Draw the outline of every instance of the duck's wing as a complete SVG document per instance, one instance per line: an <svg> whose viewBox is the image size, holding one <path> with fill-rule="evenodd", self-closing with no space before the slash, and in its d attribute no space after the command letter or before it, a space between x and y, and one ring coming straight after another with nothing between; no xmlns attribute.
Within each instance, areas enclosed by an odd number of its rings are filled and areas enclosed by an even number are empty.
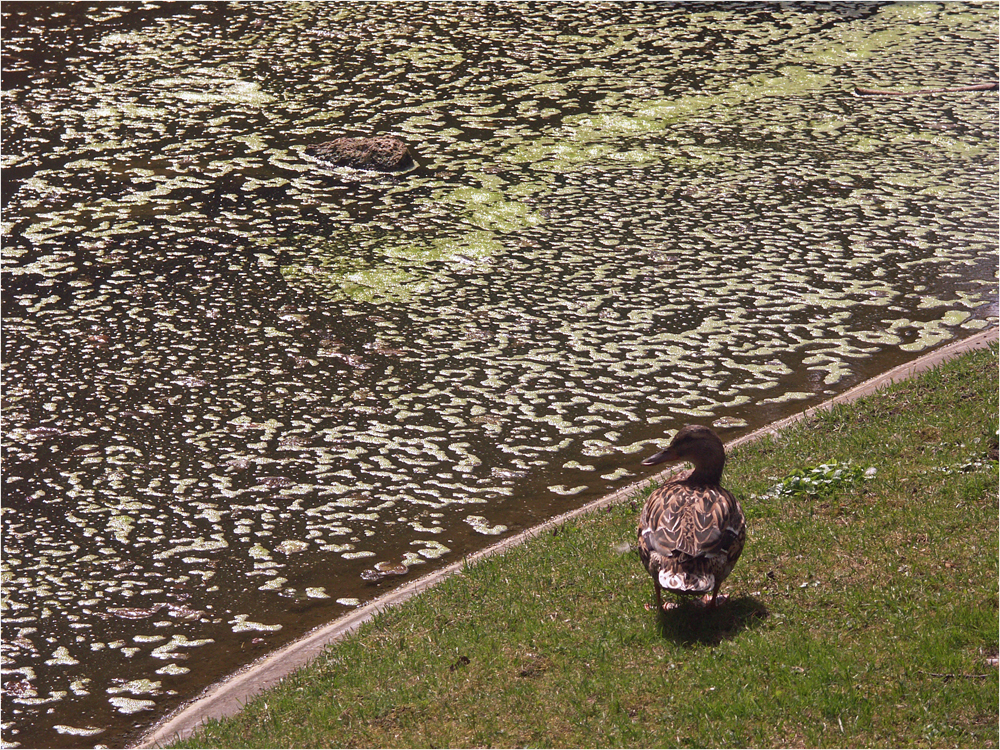
<svg viewBox="0 0 1000 750"><path fill-rule="evenodd" d="M669 557L681 552L691 557L729 555L734 544L745 536L745 520L738 502L730 492L718 486L690 486L680 482L666 485L655 491L649 498L640 516L639 527L639 540L640 552L655 553L663 557Z"/></svg>

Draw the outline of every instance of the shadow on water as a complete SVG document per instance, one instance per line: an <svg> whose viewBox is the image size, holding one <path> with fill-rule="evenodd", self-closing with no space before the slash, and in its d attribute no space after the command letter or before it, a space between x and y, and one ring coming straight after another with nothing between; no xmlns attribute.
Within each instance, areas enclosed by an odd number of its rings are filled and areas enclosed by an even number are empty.
<svg viewBox="0 0 1000 750"><path fill-rule="evenodd" d="M714 608L708 608L696 601L682 601L677 608L659 612L658 627L660 635L681 645L715 645L734 638L742 632L756 627L769 617L769 611L763 602L751 596L745 596L725 600Z"/></svg>

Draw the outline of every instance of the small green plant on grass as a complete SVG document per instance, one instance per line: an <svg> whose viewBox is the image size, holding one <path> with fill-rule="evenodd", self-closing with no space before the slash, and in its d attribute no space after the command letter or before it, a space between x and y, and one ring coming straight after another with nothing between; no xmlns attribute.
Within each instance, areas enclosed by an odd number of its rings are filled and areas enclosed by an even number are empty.
<svg viewBox="0 0 1000 750"><path fill-rule="evenodd" d="M970 456L964 460L952 465L937 467L939 471L946 475L965 474L981 470L985 468L992 468L997 464L996 451L995 447L987 451L980 452Z"/></svg>
<svg viewBox="0 0 1000 750"><path fill-rule="evenodd" d="M782 496L817 498L829 496L843 489L873 478L877 470L873 467L866 469L852 466L848 463L829 463L792 472L770 490L767 496L773 497Z"/></svg>

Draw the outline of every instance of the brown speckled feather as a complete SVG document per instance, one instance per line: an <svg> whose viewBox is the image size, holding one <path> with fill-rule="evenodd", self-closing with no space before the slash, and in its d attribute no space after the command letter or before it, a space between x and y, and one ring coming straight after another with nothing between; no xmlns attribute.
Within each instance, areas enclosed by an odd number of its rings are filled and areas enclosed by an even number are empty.
<svg viewBox="0 0 1000 750"><path fill-rule="evenodd" d="M736 497L720 486L688 482L686 477L666 484L652 493L641 512L638 528L638 547L643 563L659 586L675 593L686 594L715 593L736 564L745 543L746 531L744 515Z"/></svg>

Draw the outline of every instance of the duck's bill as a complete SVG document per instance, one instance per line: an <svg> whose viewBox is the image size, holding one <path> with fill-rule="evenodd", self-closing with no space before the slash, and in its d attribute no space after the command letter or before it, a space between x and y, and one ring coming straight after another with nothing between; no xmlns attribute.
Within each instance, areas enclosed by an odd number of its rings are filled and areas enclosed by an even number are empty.
<svg viewBox="0 0 1000 750"><path fill-rule="evenodd" d="M643 460L641 464L645 466L650 466L662 463L676 460L676 458L669 447Z"/></svg>

